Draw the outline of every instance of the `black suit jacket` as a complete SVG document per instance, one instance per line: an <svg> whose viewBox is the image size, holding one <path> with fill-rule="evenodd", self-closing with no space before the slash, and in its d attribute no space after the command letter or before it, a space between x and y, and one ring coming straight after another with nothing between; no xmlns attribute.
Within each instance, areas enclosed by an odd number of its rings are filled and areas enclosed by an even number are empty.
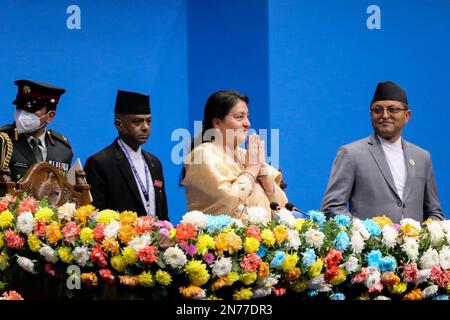
<svg viewBox="0 0 450 320"><path fill-rule="evenodd" d="M99 152L88 158L85 164L84 170L86 174L87 181L90 185L93 199L93 205L101 210L108 209L119 211L129 210L137 212L139 216L146 215L146 211L141 199L138 187L128 161L125 155L121 149L116 139L112 144ZM146 161L152 177L155 194L155 204L157 217L161 220L169 220L162 167L161 163L157 157L143 150L142 152Z"/></svg>

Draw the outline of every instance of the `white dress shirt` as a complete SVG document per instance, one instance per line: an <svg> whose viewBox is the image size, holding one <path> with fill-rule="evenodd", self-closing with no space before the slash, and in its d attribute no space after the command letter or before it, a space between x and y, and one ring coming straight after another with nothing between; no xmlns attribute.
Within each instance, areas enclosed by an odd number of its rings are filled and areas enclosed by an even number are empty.
<svg viewBox="0 0 450 320"><path fill-rule="evenodd" d="M396 142L392 143L378 136L385 154L386 158L388 164L393 177L397 192L401 199L403 200L403 196L407 175L406 168L405 159L402 146L402 141L401 136Z"/></svg>
<svg viewBox="0 0 450 320"><path fill-rule="evenodd" d="M120 139L129 156L131 161L133 162L130 166L134 165L141 181L145 187L148 188L149 201L147 202L141 188L137 178L132 170L140 195L142 202L143 203L147 213L146 215L155 216L156 212L155 203L155 194L152 179L151 173L146 164L143 156L141 146L136 152L124 142ZM147 171L149 181L147 181L145 171Z"/></svg>

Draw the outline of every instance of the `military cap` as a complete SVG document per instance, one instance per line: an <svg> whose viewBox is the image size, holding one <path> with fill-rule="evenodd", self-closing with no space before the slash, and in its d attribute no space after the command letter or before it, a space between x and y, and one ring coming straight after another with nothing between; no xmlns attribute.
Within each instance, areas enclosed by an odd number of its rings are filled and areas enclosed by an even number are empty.
<svg viewBox="0 0 450 320"><path fill-rule="evenodd" d="M149 96L138 93L120 90L118 90L117 93L114 112L121 114L151 114L150 105L150 101Z"/></svg>
<svg viewBox="0 0 450 320"><path fill-rule="evenodd" d="M13 102L17 107L33 113L46 105L50 110L55 110L58 103L61 95L65 93L66 90L47 83L39 82L28 80L17 80L14 82L18 87L18 92L16 98Z"/></svg>

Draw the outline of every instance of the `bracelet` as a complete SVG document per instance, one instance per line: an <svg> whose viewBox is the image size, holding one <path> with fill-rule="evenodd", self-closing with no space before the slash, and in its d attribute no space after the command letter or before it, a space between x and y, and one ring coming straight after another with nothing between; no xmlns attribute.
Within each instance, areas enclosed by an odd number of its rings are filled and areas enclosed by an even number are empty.
<svg viewBox="0 0 450 320"><path fill-rule="evenodd" d="M253 178L256 183L257 179L256 178L251 172L247 171L243 171L243 173L247 173L249 175Z"/></svg>

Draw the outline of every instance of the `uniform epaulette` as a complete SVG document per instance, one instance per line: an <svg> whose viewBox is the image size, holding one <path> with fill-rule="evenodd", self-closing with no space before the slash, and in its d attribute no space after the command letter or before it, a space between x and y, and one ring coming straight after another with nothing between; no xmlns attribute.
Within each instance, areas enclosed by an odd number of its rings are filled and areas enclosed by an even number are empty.
<svg viewBox="0 0 450 320"><path fill-rule="evenodd" d="M17 141L18 139L18 134L16 129L15 131L15 126L12 124L7 124L0 127L0 132L5 132L13 141Z"/></svg>
<svg viewBox="0 0 450 320"><path fill-rule="evenodd" d="M71 146L67 138L63 135L53 130L48 130L49 136L51 138L55 138L63 143L70 149L71 149Z"/></svg>

